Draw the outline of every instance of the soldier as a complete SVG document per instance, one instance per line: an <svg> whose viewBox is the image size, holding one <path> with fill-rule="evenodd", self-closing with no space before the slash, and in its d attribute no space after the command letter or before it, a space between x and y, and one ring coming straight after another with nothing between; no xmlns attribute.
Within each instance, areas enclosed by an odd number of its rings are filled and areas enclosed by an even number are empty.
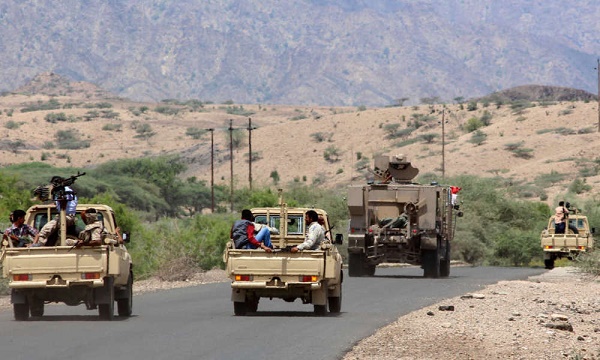
<svg viewBox="0 0 600 360"><path fill-rule="evenodd" d="M92 246L100 246L105 235L104 225L102 221L98 219L98 211L92 207L81 212L81 218L86 226L78 235L79 240L67 239L66 244L69 246L76 246L78 247L83 245Z"/></svg>
<svg viewBox="0 0 600 360"><path fill-rule="evenodd" d="M230 235L234 242L236 248L239 249L249 248L253 249L260 248L270 253L273 250L268 246L256 238L254 234L255 230L254 222L254 217L252 213L249 209L244 209L241 214L241 219L235 221L232 227Z"/></svg>
<svg viewBox="0 0 600 360"><path fill-rule="evenodd" d="M29 247L38 233L37 229L28 225L24 223L24 219L26 214L25 211L19 209L13 211L10 215L11 226L5 230L4 234L12 241L14 246L19 247Z"/></svg>
<svg viewBox="0 0 600 360"><path fill-rule="evenodd" d="M308 229L305 241L303 243L293 247L290 250L290 252L295 253L301 250L316 250L324 239L325 238L323 225L322 227L318 221L318 216L317 212L313 210L310 210L305 213L305 222L308 228Z"/></svg>
<svg viewBox="0 0 600 360"><path fill-rule="evenodd" d="M66 221L67 227L73 226L75 222L76 208L78 203L78 199L75 191L69 186L60 186L64 183L65 179L59 176L53 176L50 183L56 188L60 188L63 190L64 198L66 201ZM47 245L48 238L56 232L59 226L58 216L44 225L34 240L33 246L43 246ZM56 199L56 207L59 212L60 210L60 201Z"/></svg>

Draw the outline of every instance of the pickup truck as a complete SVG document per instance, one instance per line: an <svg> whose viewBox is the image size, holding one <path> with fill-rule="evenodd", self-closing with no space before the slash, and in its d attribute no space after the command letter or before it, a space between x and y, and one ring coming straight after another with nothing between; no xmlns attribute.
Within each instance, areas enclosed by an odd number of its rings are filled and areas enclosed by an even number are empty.
<svg viewBox="0 0 600 360"><path fill-rule="evenodd" d="M21 321L29 319L30 315L36 317L44 316L44 304L55 303L64 303L70 306L85 304L88 310L98 309L99 317L105 320L112 320L116 301L119 316L128 317L132 312L132 300L133 274L131 257L124 243L129 241L129 235L124 233L122 242L116 233L117 224L114 212L110 206L99 204L78 204L74 226L64 230L64 210L60 215L54 204L31 206L26 212L25 223L39 230L54 216L59 216L61 225L54 235L60 239L48 239L47 245L54 242L54 246L26 247L14 247L13 242L5 236L2 241L2 253L3 277L8 278L15 320ZM67 246L65 238L75 237L85 226L80 215L82 211L91 208L96 209L104 227L102 246Z"/></svg>
<svg viewBox="0 0 600 360"><path fill-rule="evenodd" d="M265 224L277 230L270 236L275 249L270 254L260 249L236 249L232 240L229 241L224 252L223 259L226 265L226 271L231 280L231 299L234 305L234 315L240 316L256 312L260 298L278 298L291 303L299 298L305 304L313 304L315 314L319 316L326 315L328 308L331 313L341 312L343 274L342 269L343 259L334 244L342 244L342 235L338 234L332 243L329 220L326 212L322 209L294 208L283 206L277 207L251 209L257 223ZM313 210L323 217L326 239L317 250L307 250L291 253L290 248L304 241L306 230L304 215L309 210Z"/></svg>
<svg viewBox="0 0 600 360"><path fill-rule="evenodd" d="M580 253L592 251L594 247L594 242L593 235L595 232L595 228L590 228L587 216L583 215L576 209L571 209L567 219L568 223L564 234L556 234L555 230L554 215L549 218L547 227L541 232L541 246L544 253L544 264L546 269L553 269L555 260L565 257L571 260L575 259ZM576 227L578 234L573 233Z"/></svg>

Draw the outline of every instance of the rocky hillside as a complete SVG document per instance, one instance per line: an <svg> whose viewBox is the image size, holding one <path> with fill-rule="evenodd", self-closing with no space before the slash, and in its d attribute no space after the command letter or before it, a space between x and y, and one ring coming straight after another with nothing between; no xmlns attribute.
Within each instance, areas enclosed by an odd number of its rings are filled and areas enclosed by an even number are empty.
<svg viewBox="0 0 600 360"><path fill-rule="evenodd" d="M470 98L525 84L555 85L595 92L597 88L596 62L600 47L598 38L589 34L598 34L597 1L579 0L576 7L568 0L541 2L479 0L423 0L419 1L377 0L332 1L328 0L297 0L284 2L272 0L183 0L61 1L7 0L0 3L0 47L3 53L0 91L11 91L24 85L39 73L52 72L80 81L92 82L119 96L139 101L160 101L164 99L199 99L204 101L269 104L384 106L406 99L405 104L418 104L422 98L437 97L448 103L457 97Z"/></svg>
<svg viewBox="0 0 600 360"><path fill-rule="evenodd" d="M574 181L578 181L584 197L594 196L600 189L600 142L598 138L597 103L586 101L555 101L547 98L542 102L519 101L501 104L481 102L450 105L427 105L381 108L343 107L269 106L226 103L220 104L174 101L158 103L133 102L112 97L94 98L85 93L60 96L10 94L0 97L0 165L39 161L61 167L91 167L113 159L176 154L182 157L188 165L187 175L211 182L211 136L205 129L214 128L214 183L230 186L230 133L228 129L232 124L234 179L235 187L248 187L250 179L248 144L251 139L253 158L251 171L253 186L275 186L285 188L289 183L298 182L333 188L364 181L371 176L368 170L375 154L405 154L421 172L450 176L465 174L502 177L521 197L546 199L552 202L557 194L564 194ZM56 88L62 94L73 85L53 75L39 77L64 86ZM30 89L48 87L42 83L28 84ZM249 138L248 125L254 129ZM84 88L97 89L87 83ZM442 149L442 136L446 143Z"/></svg>

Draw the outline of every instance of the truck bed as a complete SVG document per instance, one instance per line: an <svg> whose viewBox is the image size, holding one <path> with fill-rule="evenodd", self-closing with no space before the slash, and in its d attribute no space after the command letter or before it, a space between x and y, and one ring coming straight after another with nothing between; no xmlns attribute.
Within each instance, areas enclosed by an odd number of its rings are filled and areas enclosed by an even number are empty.
<svg viewBox="0 0 600 360"><path fill-rule="evenodd" d="M63 287L68 287L74 285L85 285L93 287L103 287L103 277L110 273L119 274L119 263L117 257L113 255L114 259L109 259L109 246L85 247L71 250L71 246L58 246L54 247L18 248L6 248L3 270L4 276L9 278L9 288Z"/></svg>
<svg viewBox="0 0 600 360"><path fill-rule="evenodd" d="M591 250L593 246L593 238L579 234L543 234L541 237L541 246L545 252L560 252L583 251Z"/></svg>

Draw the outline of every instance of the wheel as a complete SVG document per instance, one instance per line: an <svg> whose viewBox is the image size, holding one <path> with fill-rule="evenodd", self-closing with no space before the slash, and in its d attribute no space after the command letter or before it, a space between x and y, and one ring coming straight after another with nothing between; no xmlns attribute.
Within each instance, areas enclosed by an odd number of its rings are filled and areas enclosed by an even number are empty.
<svg viewBox="0 0 600 360"><path fill-rule="evenodd" d="M234 302L234 314L237 316L244 316L246 315L248 311L248 307L247 302Z"/></svg>
<svg viewBox="0 0 600 360"><path fill-rule="evenodd" d="M109 321L113 320L114 316L114 305L115 301L114 297L115 293L114 288L114 279L111 277L106 277L105 280L104 287L103 289L107 298L107 303L98 304L98 308L99 314L100 319Z"/></svg>
<svg viewBox="0 0 600 360"><path fill-rule="evenodd" d="M133 292L133 272L130 272L128 280L125 291L125 297L117 299L117 303L118 313L120 317L127 317L131 316L132 312Z"/></svg>
<svg viewBox="0 0 600 360"><path fill-rule="evenodd" d="M314 305L314 311L315 315L320 316L325 316L327 313L327 305Z"/></svg>
<svg viewBox="0 0 600 360"><path fill-rule="evenodd" d="M44 312L44 304L43 300L38 299L34 297L29 307L30 312L31 316L35 317L39 317L43 316Z"/></svg>
<svg viewBox="0 0 600 360"><path fill-rule="evenodd" d="M374 276L376 269L376 265L365 265L365 266L363 269L363 274L366 276L370 276L370 277Z"/></svg>
<svg viewBox="0 0 600 360"><path fill-rule="evenodd" d="M14 318L17 321L25 321L29 319L29 310L30 312L29 305L26 303L21 303L17 304L13 304Z"/></svg>
<svg viewBox="0 0 600 360"><path fill-rule="evenodd" d="M349 253L348 269L348 273L350 277L358 277L363 276L364 272L364 255L362 254L357 254L351 253L350 255Z"/></svg>
<svg viewBox="0 0 600 360"><path fill-rule="evenodd" d="M446 241L445 255L443 259L440 260L440 276L443 277L448 277L450 273L450 260L451 252L450 245L449 241Z"/></svg>
<svg viewBox="0 0 600 360"><path fill-rule="evenodd" d="M554 268L554 259L545 259L544 262L545 268L550 270Z"/></svg>
<svg viewBox="0 0 600 360"><path fill-rule="evenodd" d="M246 301L247 307L247 312L251 313L255 313L256 312L258 308L259 298L255 298L249 299L247 297Z"/></svg>
<svg viewBox="0 0 600 360"><path fill-rule="evenodd" d="M340 289L340 293L339 297L328 297L328 304L329 312L334 313L340 313L341 309L342 299L342 284L339 285Z"/></svg>
<svg viewBox="0 0 600 360"><path fill-rule="evenodd" d="M424 271L424 277L431 278L440 278L440 260L438 248L434 250L422 250L422 263Z"/></svg>

